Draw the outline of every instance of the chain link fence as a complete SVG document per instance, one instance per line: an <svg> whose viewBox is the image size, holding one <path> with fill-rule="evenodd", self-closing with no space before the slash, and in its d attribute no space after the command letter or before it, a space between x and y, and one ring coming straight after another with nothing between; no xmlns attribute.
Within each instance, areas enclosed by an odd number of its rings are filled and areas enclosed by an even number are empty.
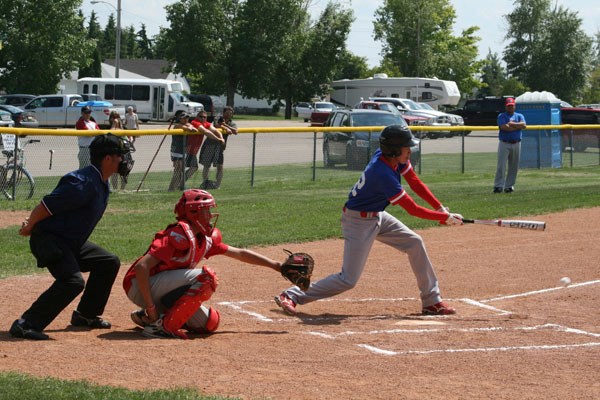
<svg viewBox="0 0 600 400"><path fill-rule="evenodd" d="M323 152L324 135L333 128L309 128L304 124L287 121L277 121L280 127L240 127L239 134L229 137L225 149L222 176L218 176L219 168L211 163L206 165L191 163L185 170L171 160L171 147L174 136L182 131L167 130L165 126L136 132L134 166L126 184L121 182L114 176L111 183L112 190L130 192L179 190L192 187L213 189L220 184L222 188L242 189L285 181L292 178L310 181L328 178L331 174L354 173L343 164L325 168ZM79 168L77 134L72 130L32 129L2 129L2 155L0 159L0 202L13 199L40 198L54 188L62 175ZM490 127L455 127L455 136L420 140L420 155L415 169L422 174L449 172L494 173L496 168L497 132ZM600 165L600 125L562 126L559 147L559 167L592 166ZM540 137L547 137L559 127L554 126L539 130ZM372 132L379 132L382 127L367 127ZM14 151L17 141L19 149L15 160ZM543 163L531 167L544 168ZM540 145L539 151L548 151ZM534 126L527 129L541 129ZM245 121L247 126L253 121ZM467 135L466 129L473 131ZM347 128L357 130L366 128ZM424 127L413 127L418 130Z"/></svg>

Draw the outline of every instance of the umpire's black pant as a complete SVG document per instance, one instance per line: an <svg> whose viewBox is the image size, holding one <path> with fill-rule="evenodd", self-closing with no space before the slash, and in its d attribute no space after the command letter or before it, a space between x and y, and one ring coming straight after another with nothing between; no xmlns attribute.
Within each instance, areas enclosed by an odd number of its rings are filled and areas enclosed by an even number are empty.
<svg viewBox="0 0 600 400"><path fill-rule="evenodd" d="M61 241L55 241L56 245L62 250L62 256L60 260L47 266L55 281L32 305L22 316L33 329L43 330L83 291L81 299L77 309L84 317L91 318L102 315L106 305L120 266L120 261L118 257L90 241L85 242L81 248L73 248ZM89 277L86 285L81 272L89 272ZM31 241L38 239L32 234Z"/></svg>

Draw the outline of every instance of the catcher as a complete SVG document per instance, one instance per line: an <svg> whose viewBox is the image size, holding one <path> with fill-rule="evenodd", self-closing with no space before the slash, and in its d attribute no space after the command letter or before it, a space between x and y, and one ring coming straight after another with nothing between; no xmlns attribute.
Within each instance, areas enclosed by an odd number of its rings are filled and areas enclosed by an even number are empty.
<svg viewBox="0 0 600 400"><path fill-rule="evenodd" d="M195 268L200 261L216 255L224 255L246 263L268 267L281 273L282 263L247 249L241 249L223 243L221 232L215 227L219 214L210 212L216 205L214 197L207 191L196 189L190 189L185 191L175 206L174 210L177 222L156 233L154 239L146 253L134 262L124 277L123 286L128 298L142 309L130 313L133 322L143 328L142 334L147 337L162 338L187 338L187 332L200 333L210 333L217 330L220 320L220 313L214 308L203 304L212 296L218 285L216 273L207 266ZM298 266L291 266L292 271L298 270ZM293 276L294 280L298 278L298 273ZM306 284L304 277L300 284Z"/></svg>

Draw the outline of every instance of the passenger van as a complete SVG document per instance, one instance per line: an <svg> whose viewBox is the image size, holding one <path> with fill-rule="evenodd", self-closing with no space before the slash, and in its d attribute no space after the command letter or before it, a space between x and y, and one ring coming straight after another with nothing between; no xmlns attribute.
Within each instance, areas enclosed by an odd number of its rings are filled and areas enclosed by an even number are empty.
<svg viewBox="0 0 600 400"><path fill-rule="evenodd" d="M193 116L203 108L203 104L190 101L183 93L183 86L179 81L160 79L133 79L111 78L86 78L77 80L77 92L81 94L97 94L107 101L112 103L114 107L123 108L124 112L128 106L132 106L136 111L140 120L144 122L151 121L166 121L175 116L176 111L183 111Z"/></svg>

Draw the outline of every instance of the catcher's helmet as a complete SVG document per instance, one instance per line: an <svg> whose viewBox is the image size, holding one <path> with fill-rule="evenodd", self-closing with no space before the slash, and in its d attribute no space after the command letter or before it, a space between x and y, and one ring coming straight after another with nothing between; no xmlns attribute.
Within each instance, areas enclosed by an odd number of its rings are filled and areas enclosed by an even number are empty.
<svg viewBox="0 0 600 400"><path fill-rule="evenodd" d="M178 202L175 206L174 211L178 220L187 220L199 229L205 235L210 236L215 228L219 213L210 213L211 208L216 207L216 203L214 198L208 191L197 189L187 189L182 195ZM215 218L214 222L211 221Z"/></svg>
<svg viewBox="0 0 600 400"><path fill-rule="evenodd" d="M411 147L417 144L414 140L414 138L408 126L398 125L391 125L384 128L381 132L379 142L383 155L391 157L397 157L400 153L400 149L403 147Z"/></svg>

